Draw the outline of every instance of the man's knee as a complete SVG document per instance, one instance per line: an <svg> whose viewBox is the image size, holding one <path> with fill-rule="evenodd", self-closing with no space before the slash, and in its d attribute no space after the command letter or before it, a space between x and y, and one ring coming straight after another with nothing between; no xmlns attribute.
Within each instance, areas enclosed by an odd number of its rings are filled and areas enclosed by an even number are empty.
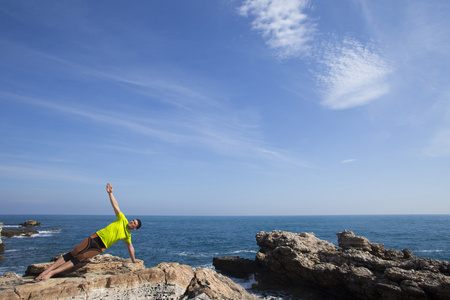
<svg viewBox="0 0 450 300"><path fill-rule="evenodd" d="M81 261L76 257L74 257L69 251L67 254L63 255L63 258L65 262L71 261L72 262L74 266L78 264Z"/></svg>

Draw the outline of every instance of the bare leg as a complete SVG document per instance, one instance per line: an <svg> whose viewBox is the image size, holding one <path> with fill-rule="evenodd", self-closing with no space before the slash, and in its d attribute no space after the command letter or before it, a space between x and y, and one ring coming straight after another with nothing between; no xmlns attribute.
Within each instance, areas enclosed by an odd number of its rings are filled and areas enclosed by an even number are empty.
<svg viewBox="0 0 450 300"><path fill-rule="evenodd" d="M68 270L74 267L74 264L70 261L64 262L64 260L63 259L63 264L58 267L51 269L50 268L45 271L40 275L39 274L40 279L37 280L46 280L57 274ZM55 262L54 266L56 264Z"/></svg>
<svg viewBox="0 0 450 300"><path fill-rule="evenodd" d="M44 276L49 272L57 268L65 263L64 259L61 257L56 261L49 267L38 276L34 279L37 281L41 280L43 276Z"/></svg>
<svg viewBox="0 0 450 300"><path fill-rule="evenodd" d="M60 257L59 259L43 272L38 276L34 279L37 281L39 281L49 273L63 265L65 262L63 258L64 257Z"/></svg>
<svg viewBox="0 0 450 300"><path fill-rule="evenodd" d="M92 257L104 251L104 248L99 248L97 244L92 238L98 238L97 234L87 238L71 251L69 253L71 254L70 257L75 258L76 263ZM38 276L34 279L37 281L46 280L57 274L70 269L74 267L74 263L70 260L66 262L62 256L52 265Z"/></svg>

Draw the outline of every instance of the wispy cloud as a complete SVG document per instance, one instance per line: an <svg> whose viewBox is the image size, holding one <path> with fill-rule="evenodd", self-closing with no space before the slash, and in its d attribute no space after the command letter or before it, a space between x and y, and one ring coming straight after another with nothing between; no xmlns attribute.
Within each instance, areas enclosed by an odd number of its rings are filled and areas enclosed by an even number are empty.
<svg viewBox="0 0 450 300"><path fill-rule="evenodd" d="M341 164L343 164L352 163L356 161L356 159L347 159L342 161L341 160Z"/></svg>
<svg viewBox="0 0 450 300"><path fill-rule="evenodd" d="M353 39L346 38L342 44L328 46L324 53L324 57L319 61L324 67L322 72L316 75L319 83L324 89L321 105L331 109L347 109L367 104L388 93L391 88L386 78L392 71L392 69L383 57L370 48Z"/></svg>
<svg viewBox="0 0 450 300"><path fill-rule="evenodd" d="M255 116L249 116L249 111L240 117L238 113L224 107L220 110L204 112L198 111L182 114L176 112L168 113L163 116L153 115L149 117L141 117L134 115L130 115L124 112L110 111L106 109L100 110L93 107L63 103L50 100L2 92L0 98L2 99L36 106L66 114L70 116L83 117L95 124L124 129L134 134L138 134L149 139L154 139L171 144L178 144L191 147L198 147L227 156L252 158L260 161L285 163L303 167L307 164L284 152L266 145L263 141L257 125L247 120L254 120ZM146 155L154 152L145 151ZM108 146L113 148L118 146Z"/></svg>
<svg viewBox="0 0 450 300"><path fill-rule="evenodd" d="M355 39L347 38L338 43L326 42L322 43L314 39L317 31L317 25L306 12L310 5L308 0L281 0L277 1L267 0L247 0L240 8L241 14L246 16L250 15L255 17L252 23L252 28L262 34L270 48L274 49L279 57L287 59L307 56L317 60L320 66L321 73L315 73L318 83L323 90L321 104L325 107L331 109L347 109L368 104L389 92L390 88L386 77L393 71L381 54L376 52L370 45L364 45ZM321 52L322 56L313 55L313 52Z"/></svg>
<svg viewBox="0 0 450 300"><path fill-rule="evenodd" d="M218 102L197 89L185 84L180 84L179 81L184 82L193 82L192 76L184 75L178 82L176 78L180 77L177 72L173 72L168 76L149 67L140 70L125 68L104 70L76 63L57 57L38 52L36 54L47 59L57 62L70 68L81 75L92 77L97 79L119 83L136 92L149 96L153 99L180 109L191 110L201 106L217 106Z"/></svg>
<svg viewBox="0 0 450 300"><path fill-rule="evenodd" d="M309 44L313 38L313 36L316 31L316 25L304 12L310 5L308 0L247 0L240 8L240 13L245 16L251 15L255 17L252 23L252 28L261 33L266 40L267 45L276 51L277 55L282 58L288 58L300 56L307 54L310 48Z"/></svg>
<svg viewBox="0 0 450 300"><path fill-rule="evenodd" d="M268 161L277 161L302 165L302 162L297 162L294 155L290 157L286 152L266 144L259 127L259 114L257 110L244 108L237 108L228 104L222 91L218 91L207 79L201 78L172 66L168 69L163 70L149 66L105 66L87 65L58 56L23 47L21 49L31 55L65 67L64 71L77 80L95 79L117 86L131 92L130 107L133 107L132 100L136 95L149 101L157 101L164 104L157 112L149 110L144 112L131 108L129 112L125 111L118 111L113 108L100 109L88 104L84 105L74 99L53 99L41 97L34 97L6 92L0 93L0 98L29 104L83 118L98 125L106 125L127 130L132 133L141 135L147 139L155 139L166 143L197 147L224 155L238 157L243 156ZM273 152L277 155L267 155Z"/></svg>

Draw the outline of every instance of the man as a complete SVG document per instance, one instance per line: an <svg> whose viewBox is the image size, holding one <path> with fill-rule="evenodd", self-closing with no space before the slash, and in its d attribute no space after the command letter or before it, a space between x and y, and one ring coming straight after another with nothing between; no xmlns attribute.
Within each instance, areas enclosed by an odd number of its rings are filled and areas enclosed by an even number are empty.
<svg viewBox="0 0 450 300"><path fill-rule="evenodd" d="M113 194L113 187L108 183L106 187L106 190L109 195L110 201L115 213L117 220L106 227L87 238L71 251L61 257L47 269L34 279L37 281L46 280L59 273L69 270L79 263L86 259L101 253L111 246L119 240L124 240L128 250L131 259L133 263L142 262L139 260L135 259L135 255L134 248L131 242L131 234L130 230L138 230L141 226L141 222L138 218L129 222L128 221L120 210L117 202Z"/></svg>

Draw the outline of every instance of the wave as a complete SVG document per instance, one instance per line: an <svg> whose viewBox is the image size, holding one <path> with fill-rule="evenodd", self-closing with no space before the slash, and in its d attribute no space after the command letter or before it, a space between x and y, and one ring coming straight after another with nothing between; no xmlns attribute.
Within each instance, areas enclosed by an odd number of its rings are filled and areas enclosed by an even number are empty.
<svg viewBox="0 0 450 300"><path fill-rule="evenodd" d="M247 278L239 278L231 277L230 275L230 279L231 279L236 283L240 285L246 289L247 290L251 289L253 285L258 283L255 278L254 274L252 274Z"/></svg>
<svg viewBox="0 0 450 300"><path fill-rule="evenodd" d="M252 253L256 254L257 252L258 251L250 250L238 250L234 251L227 254L232 254L247 253Z"/></svg>
<svg viewBox="0 0 450 300"><path fill-rule="evenodd" d="M207 252L200 253L181 251L183 252L176 253L177 256L188 257L194 257L199 258L215 256L221 256L234 255L242 253L251 253L256 254L257 252L258 251L250 250L235 250L237 251L227 252L219 252L205 253Z"/></svg>
<svg viewBox="0 0 450 300"><path fill-rule="evenodd" d="M15 239L29 238L37 236L39 234L34 234L30 236L28 236L24 234L17 236L13 236L10 238Z"/></svg>
<svg viewBox="0 0 450 300"><path fill-rule="evenodd" d="M3 224L2 227L5 228L21 228L21 226L17 225L7 225Z"/></svg>
<svg viewBox="0 0 450 300"><path fill-rule="evenodd" d="M438 249L434 249L430 250L417 250L412 252L428 253L437 253L444 252L444 250Z"/></svg>
<svg viewBox="0 0 450 300"><path fill-rule="evenodd" d="M38 231L38 233L30 235L30 236L23 234L17 236L13 236L10 238L33 238L48 237L52 236L61 232L60 230L41 230L43 231Z"/></svg>
<svg viewBox="0 0 450 300"><path fill-rule="evenodd" d="M199 253L187 252L183 251L183 252L176 253L177 256L187 257L202 258L206 257L210 257L210 254L204 253Z"/></svg>
<svg viewBox="0 0 450 300"><path fill-rule="evenodd" d="M210 269L215 270L215 266L214 268L213 264L209 263L209 264L198 265L197 267L206 269Z"/></svg>
<svg viewBox="0 0 450 300"><path fill-rule="evenodd" d="M17 249L7 249L3 252L5 253L12 252L16 252L20 250Z"/></svg>
<svg viewBox="0 0 450 300"><path fill-rule="evenodd" d="M44 231L39 231L39 234L38 235L34 235L33 237L37 236L38 237L47 237L52 236L56 234L58 234L62 231L58 230L42 230Z"/></svg>

